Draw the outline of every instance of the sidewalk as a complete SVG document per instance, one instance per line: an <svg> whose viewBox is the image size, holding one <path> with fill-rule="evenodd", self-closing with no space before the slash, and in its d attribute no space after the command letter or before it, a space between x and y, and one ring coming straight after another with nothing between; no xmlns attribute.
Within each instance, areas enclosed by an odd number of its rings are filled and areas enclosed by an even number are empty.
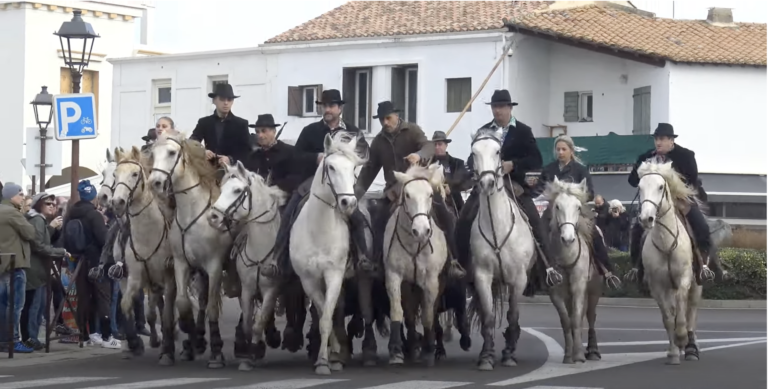
<svg viewBox="0 0 768 389"><path fill-rule="evenodd" d="M0 368L10 368L21 367L73 360L77 360L118 354L122 351L118 349L109 349L98 346L90 346L84 345L82 349L76 344L67 344L56 341L52 341L50 347L50 352L46 353L42 350L27 354L19 353L14 353L13 359L8 359L8 352L0 353Z"/></svg>

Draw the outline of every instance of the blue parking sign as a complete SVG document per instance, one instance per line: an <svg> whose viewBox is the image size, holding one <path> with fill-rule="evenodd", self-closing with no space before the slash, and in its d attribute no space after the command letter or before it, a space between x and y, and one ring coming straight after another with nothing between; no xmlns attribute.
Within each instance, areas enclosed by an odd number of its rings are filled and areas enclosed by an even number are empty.
<svg viewBox="0 0 768 389"><path fill-rule="evenodd" d="M66 140L87 139L93 139L98 137L96 114L95 99L94 93L82 93L76 94L53 95L53 102L55 129L55 138L60 141Z"/></svg>

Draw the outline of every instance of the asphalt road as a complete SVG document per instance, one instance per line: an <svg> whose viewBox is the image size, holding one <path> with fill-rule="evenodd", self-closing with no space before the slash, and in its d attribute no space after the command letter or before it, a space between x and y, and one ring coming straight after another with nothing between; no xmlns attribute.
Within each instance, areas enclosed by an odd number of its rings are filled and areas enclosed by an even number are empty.
<svg viewBox="0 0 768 389"><path fill-rule="evenodd" d="M127 361L115 355L35 366L0 369L0 389L37 388L105 388L116 389L178 387L193 389L203 388L280 389L308 388L327 389L427 389L496 387L550 389L615 389L680 388L719 389L730 387L745 389L766 387L766 310L700 309L697 334L703 351L699 362L684 362L679 366L664 365L666 342L658 308L600 307L598 311L598 339L601 345L602 361L571 365L562 365L562 334L554 308L547 304L527 304L522 307L521 324L524 328L519 344L517 367L503 367L499 364L493 372L476 371L475 361L481 345L480 334L474 334L471 352L463 352L458 346L458 334L454 333L454 341L446 345L448 357L431 369L417 364L394 368L387 365L386 340L378 339L380 364L376 367L364 368L357 358L342 371L326 377L316 376L304 351L294 354L268 348L264 365L249 372L239 372L232 356L234 329L239 313L233 300L225 304L222 328L229 363L223 370L206 369L206 358L191 362L178 362L174 367L162 367L157 364L157 350L148 349L144 357ZM502 330L496 330L497 355L501 358ZM360 341L356 340L355 346L359 353Z"/></svg>

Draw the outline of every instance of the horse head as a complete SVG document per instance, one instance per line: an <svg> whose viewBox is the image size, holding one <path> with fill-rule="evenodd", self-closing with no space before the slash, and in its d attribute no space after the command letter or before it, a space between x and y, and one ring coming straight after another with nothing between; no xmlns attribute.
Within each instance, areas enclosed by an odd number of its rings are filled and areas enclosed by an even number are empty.
<svg viewBox="0 0 768 389"><path fill-rule="evenodd" d="M253 175L238 161L234 166L228 165L221 184L221 192L220 196L208 212L207 218L210 225L214 228L220 230L227 230L231 228L233 223L238 223L249 216L251 211L253 198L253 187L256 180L261 180L261 176Z"/></svg>
<svg viewBox="0 0 768 389"><path fill-rule="evenodd" d="M336 208L346 215L351 215L357 207L357 201L354 190L355 178L355 168L365 163L365 159L360 157L356 152L354 143L332 138L329 134L325 136L324 143L325 152L323 160L318 169L321 187L316 189L318 174L312 188L323 193L315 193L322 198L332 194Z"/></svg>
<svg viewBox="0 0 768 389"><path fill-rule="evenodd" d="M561 242L567 247L577 240L578 236L577 226L580 226L580 222L583 215L583 207L586 202L588 190L586 179L583 179L579 184L560 181L556 176L553 182L548 183L546 188L545 195L549 202L553 215L551 222L552 226L551 231L559 231Z"/></svg>
<svg viewBox="0 0 768 389"><path fill-rule="evenodd" d="M640 203L640 210L639 219L642 225L646 229L652 228L657 220L672 210L678 201L690 202L696 192L685 184L685 182L679 173L673 169L672 162L660 162L656 160L649 160L641 164L637 171L640 178L638 186Z"/></svg>
<svg viewBox="0 0 768 389"><path fill-rule="evenodd" d="M478 182L478 185L482 193L488 195L492 194L503 187L502 178L502 162L500 153L503 139L502 132L492 129L481 129L472 135L472 144L471 144L474 169L473 173Z"/></svg>
<svg viewBox="0 0 768 389"><path fill-rule="evenodd" d="M117 215L121 215L125 213L132 200L136 198L140 198L145 192L146 180L141 152L138 148L134 146L129 153L116 150L116 166L114 172L114 188L111 201L112 208Z"/></svg>
<svg viewBox="0 0 768 389"><path fill-rule="evenodd" d="M438 162L427 167L423 167L416 165L411 166L405 173L393 172L400 186L399 205L410 220L411 224L411 233L419 242L424 243L430 239L432 232L431 214L434 192L442 184L444 177L442 167Z"/></svg>
<svg viewBox="0 0 768 389"><path fill-rule="evenodd" d="M113 155L108 148L106 151L107 166L102 170L102 181L100 185L100 189L97 195L99 201L99 205L103 208L109 208L115 187L115 179L114 175L117 164L115 160L115 157L122 148L116 148Z"/></svg>

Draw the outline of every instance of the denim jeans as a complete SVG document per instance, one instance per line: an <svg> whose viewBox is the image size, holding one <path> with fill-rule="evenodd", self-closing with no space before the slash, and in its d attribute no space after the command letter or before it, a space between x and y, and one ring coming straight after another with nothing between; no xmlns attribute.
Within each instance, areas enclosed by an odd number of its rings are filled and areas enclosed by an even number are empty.
<svg viewBox="0 0 768 389"><path fill-rule="evenodd" d="M35 290L33 301L29 307L28 328L29 339L39 339L39 331L41 324L42 314L45 308L46 296L47 288L44 286Z"/></svg>
<svg viewBox="0 0 768 389"><path fill-rule="evenodd" d="M21 312L24 306L25 300L26 276L24 269L17 269L13 273L14 283L13 322L14 322L13 335L13 341L20 341L19 328ZM9 307L9 299L10 273L6 272L0 276L0 342L7 342L9 337L8 321Z"/></svg>

